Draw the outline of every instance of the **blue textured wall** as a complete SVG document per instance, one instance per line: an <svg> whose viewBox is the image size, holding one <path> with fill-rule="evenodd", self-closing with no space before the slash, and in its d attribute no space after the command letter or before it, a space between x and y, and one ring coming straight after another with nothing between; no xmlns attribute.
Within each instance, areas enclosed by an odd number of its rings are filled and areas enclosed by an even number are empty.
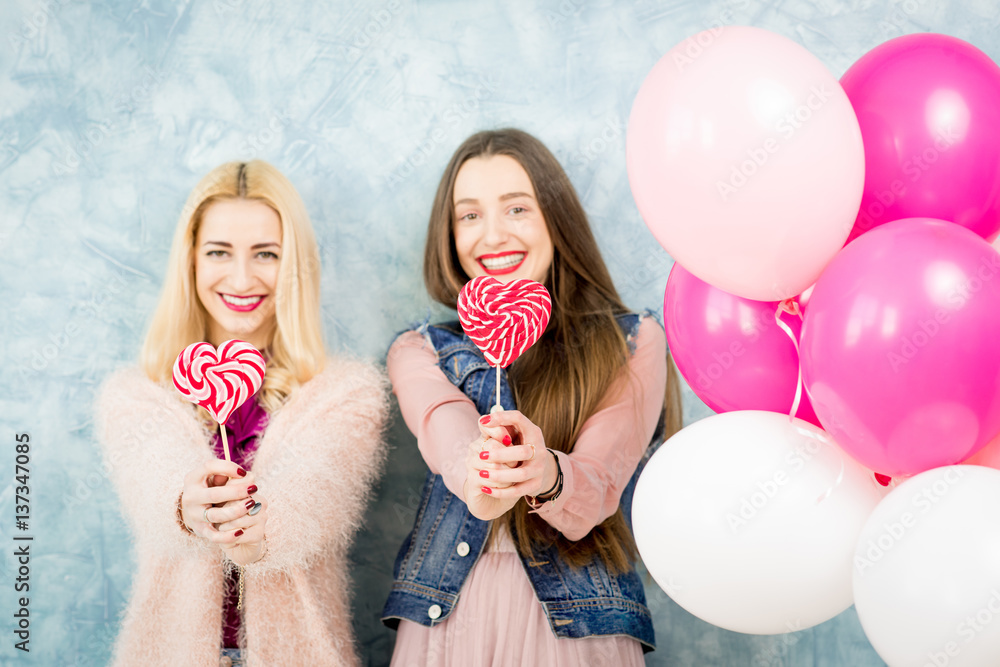
<svg viewBox="0 0 1000 667"><path fill-rule="evenodd" d="M900 34L932 30L964 38L998 59L998 2L783 0L588 2L393 0L372 3L244 0L137 1L3 0L0 10L0 288L7 313L0 318L0 536L0 663L92 666L106 663L129 588L133 565L128 535L92 438L91 402L94 389L109 371L134 359L163 275L171 233L186 196L201 175L222 161L260 157L283 169L303 194L322 242L325 330L331 347L380 358L395 332L427 312L419 269L427 213L441 169L454 147L471 132L486 127L517 125L541 137L563 161L591 216L600 242L625 300L635 308L659 306L671 261L643 226L629 193L624 164L624 127L635 92L656 60L682 38L718 23L757 25L785 35L809 48L838 75L871 47ZM649 657L650 665L879 665L852 611L810 631L782 637L750 637L716 629L687 614L649 583L660 649ZM392 431L392 461L354 555L356 562L356 630L369 665L386 664L394 636L376 622L395 551L412 520L424 469L411 437L398 421ZM13 649L13 438L21 430L32 434L32 652L27 656ZM707 416L707 408L686 393L687 421Z"/></svg>

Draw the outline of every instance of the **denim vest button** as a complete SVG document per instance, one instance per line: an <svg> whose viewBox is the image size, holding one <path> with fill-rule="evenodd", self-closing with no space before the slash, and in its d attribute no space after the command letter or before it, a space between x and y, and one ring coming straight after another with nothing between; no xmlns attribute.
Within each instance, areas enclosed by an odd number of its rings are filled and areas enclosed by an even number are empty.
<svg viewBox="0 0 1000 667"><path fill-rule="evenodd" d="M467 556L470 552L470 547L468 543L463 541L457 545L456 550L459 556L463 557Z"/></svg>
<svg viewBox="0 0 1000 667"><path fill-rule="evenodd" d="M433 620L437 619L441 616L442 610L440 606L434 603L428 610L428 617Z"/></svg>

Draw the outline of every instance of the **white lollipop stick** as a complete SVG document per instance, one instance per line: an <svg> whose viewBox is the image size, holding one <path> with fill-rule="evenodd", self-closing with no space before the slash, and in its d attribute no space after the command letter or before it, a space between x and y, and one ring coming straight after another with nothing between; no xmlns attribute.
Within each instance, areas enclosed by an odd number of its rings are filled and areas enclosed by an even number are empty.
<svg viewBox="0 0 1000 667"><path fill-rule="evenodd" d="M219 425L222 439L225 458L227 462L231 462L231 458L225 426L220 423Z"/></svg>
<svg viewBox="0 0 1000 667"><path fill-rule="evenodd" d="M495 412L503 411L503 408L501 404L500 393L500 367L498 364L496 367L496 402L491 410L491 414Z"/></svg>

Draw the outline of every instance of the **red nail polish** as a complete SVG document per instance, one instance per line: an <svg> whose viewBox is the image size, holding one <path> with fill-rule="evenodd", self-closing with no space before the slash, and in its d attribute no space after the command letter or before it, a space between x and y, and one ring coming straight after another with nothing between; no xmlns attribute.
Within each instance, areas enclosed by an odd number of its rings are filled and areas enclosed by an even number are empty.
<svg viewBox="0 0 1000 667"><path fill-rule="evenodd" d="M259 488L255 485L250 485L247 490L247 494L252 494L256 492Z"/></svg>
<svg viewBox="0 0 1000 667"><path fill-rule="evenodd" d="M484 494L491 495L492 491L490 487L484 487L486 486L482 487L482 491Z"/></svg>
<svg viewBox="0 0 1000 667"><path fill-rule="evenodd" d="M879 484L883 486L887 486L893 479L889 476L883 475L878 473L874 473L874 477Z"/></svg>
<svg viewBox="0 0 1000 667"><path fill-rule="evenodd" d="M237 474L241 477L245 477L247 473L246 472L243 468L239 467L237 470Z"/></svg>
<svg viewBox="0 0 1000 667"><path fill-rule="evenodd" d="M479 455L482 460L488 460L489 456L489 452L487 451L481 451Z"/></svg>
<svg viewBox="0 0 1000 667"><path fill-rule="evenodd" d="M257 502L252 499L250 499L246 501L245 505L248 510L252 508L256 503Z"/></svg>
<svg viewBox="0 0 1000 667"><path fill-rule="evenodd" d="M481 470L479 474L483 478L489 478L489 471L487 470Z"/></svg>
<svg viewBox="0 0 1000 667"><path fill-rule="evenodd" d="M234 533L234 537L238 537L242 535L244 532L241 528Z"/></svg>
<svg viewBox="0 0 1000 667"><path fill-rule="evenodd" d="M489 423L491 419L491 415L488 415L481 417L479 421L481 425L485 425Z"/></svg>
<svg viewBox="0 0 1000 667"><path fill-rule="evenodd" d="M512 442L510 436L505 434L503 437L502 442L505 446L510 446Z"/></svg>

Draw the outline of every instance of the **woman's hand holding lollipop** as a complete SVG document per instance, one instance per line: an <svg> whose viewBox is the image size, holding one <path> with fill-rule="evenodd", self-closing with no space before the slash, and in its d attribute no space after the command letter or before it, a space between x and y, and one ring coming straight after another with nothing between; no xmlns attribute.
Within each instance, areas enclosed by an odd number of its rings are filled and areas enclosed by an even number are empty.
<svg viewBox="0 0 1000 667"><path fill-rule="evenodd" d="M192 471L186 476L181 499L181 516L186 527L195 534L219 545L230 559L238 565L244 565L258 560L263 554L267 503L259 494L252 474L231 462L224 424L237 408L256 393L262 385L265 372L265 359L253 345L240 340L228 340L216 350L211 344L202 342L189 345L178 357L173 368L173 380L176 388L188 400L204 407L219 424L226 461L213 460Z"/></svg>
<svg viewBox="0 0 1000 667"><path fill-rule="evenodd" d="M478 518L488 520L501 516L511 509L522 496L535 497L548 491L554 491L558 485L559 471L555 455L546 449L543 436L539 428L517 410L504 410L480 419L480 427L483 437L470 444L466 461L467 475L465 486L466 501L471 513ZM537 498L541 502L549 498ZM513 438L508 434L514 432Z"/></svg>
<svg viewBox="0 0 1000 667"><path fill-rule="evenodd" d="M238 564L245 564L259 558L267 516L265 499L260 495L252 472L248 472L231 462L213 459L193 470L185 477L181 500L181 517L184 524L192 533L220 546Z"/></svg>
<svg viewBox="0 0 1000 667"><path fill-rule="evenodd" d="M500 369L508 366L540 338L548 323L551 311L551 298L544 285L533 280L521 279L503 283L489 276L479 276L467 282L459 294L457 308L463 330L482 352L489 363L496 367L496 403L491 413L480 420L481 440L470 443L466 461L467 475L465 486L466 501L473 515L484 520L501 516L514 506L521 496L534 496L556 486L556 480L547 486L546 481L558 479L558 465L553 455L546 454L542 432L518 411L505 411L500 404Z"/></svg>

